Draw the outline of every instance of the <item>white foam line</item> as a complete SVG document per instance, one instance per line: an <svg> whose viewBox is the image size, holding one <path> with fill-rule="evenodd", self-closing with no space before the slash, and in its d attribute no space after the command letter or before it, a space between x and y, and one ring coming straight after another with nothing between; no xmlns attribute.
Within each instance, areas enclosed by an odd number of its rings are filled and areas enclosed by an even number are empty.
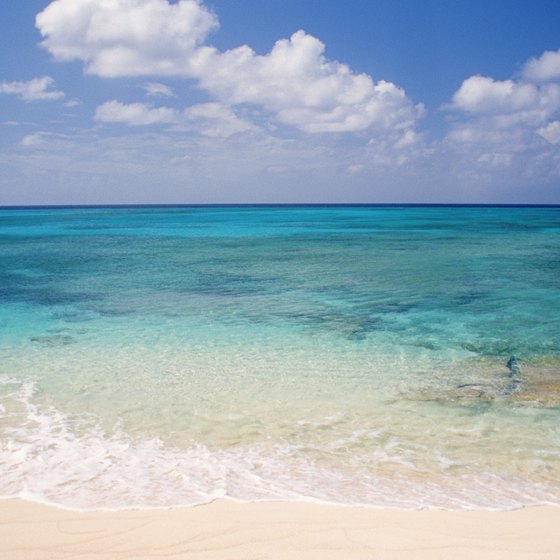
<svg viewBox="0 0 560 560"><path fill-rule="evenodd" d="M114 513L132 511L165 511L169 510L194 508L206 506L221 500L241 505L276 503L296 504L301 503L331 507L349 509L353 508L368 509L379 511L470 511L499 512L516 511L529 508L546 506L555 507L560 507L560 502L546 501L503 507L465 506L458 508L446 508L439 506L420 505L415 507L404 507L357 502L344 502L323 500L311 497L303 497L289 499L269 498L246 500L228 496L209 497L207 500L194 503L179 503L168 505L145 505L141 504L118 507L103 507L99 506L87 508L82 508L60 503L28 492L21 492L14 495L0 495L0 501L7 501L17 499L66 511L81 513L90 513L97 512Z"/></svg>
<svg viewBox="0 0 560 560"><path fill-rule="evenodd" d="M342 507L361 507L377 509L416 510L424 509L501 511L519 509L528 505L560 505L560 489L554 488L558 501L542 499L548 489L543 485L519 478L519 482L529 483L529 489L517 484L515 480L505 481L494 473L480 473L476 476L444 477L422 486L407 479L384 480L366 470L356 482L368 493L365 500L336 499L348 493L348 475L338 471L322 468L290 446L279 446L273 451L256 448L213 451L202 445L194 445L184 450L166 448L160 439L134 440L120 428L108 436L98 425L88 428L82 437L72 432L67 415L51 407L44 412L32 401L36 386L27 381L19 383L19 389L10 394L12 399L23 404L27 411L26 423L4 429L9 439L0 440L0 470L4 467L7 474L0 476L0 499L20 499L77 512L143 510L195 507L221 499L238 503L299 502Z"/></svg>

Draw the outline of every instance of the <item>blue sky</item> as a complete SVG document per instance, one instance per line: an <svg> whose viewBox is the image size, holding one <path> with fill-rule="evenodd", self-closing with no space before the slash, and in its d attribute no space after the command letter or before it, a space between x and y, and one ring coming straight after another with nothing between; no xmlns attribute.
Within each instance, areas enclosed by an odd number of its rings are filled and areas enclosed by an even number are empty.
<svg viewBox="0 0 560 560"><path fill-rule="evenodd" d="M0 204L177 203L262 202L455 202L560 203L560 1L550 1L353 0L348 2L305 0L178 0L27 0L0 4Z"/></svg>

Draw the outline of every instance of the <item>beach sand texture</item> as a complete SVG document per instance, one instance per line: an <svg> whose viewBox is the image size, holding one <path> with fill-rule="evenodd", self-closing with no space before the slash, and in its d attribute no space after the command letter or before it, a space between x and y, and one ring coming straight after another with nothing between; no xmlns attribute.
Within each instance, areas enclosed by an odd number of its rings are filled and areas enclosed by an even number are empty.
<svg viewBox="0 0 560 560"><path fill-rule="evenodd" d="M556 559L560 557L560 508L543 506L507 512L472 511L453 512L437 510L407 511L327 506L298 503L239 504L223 501L193 508L118 512L93 512L79 513L16 500L0 501L0 558L14 560L47 560L70 559L91 560L206 559L219 560L384 559L454 559L507 560Z"/></svg>

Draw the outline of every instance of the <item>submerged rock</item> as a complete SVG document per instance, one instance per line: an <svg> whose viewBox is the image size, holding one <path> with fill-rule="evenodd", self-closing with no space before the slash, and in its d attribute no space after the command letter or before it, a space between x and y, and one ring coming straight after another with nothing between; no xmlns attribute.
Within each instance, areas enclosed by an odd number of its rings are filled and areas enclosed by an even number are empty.
<svg viewBox="0 0 560 560"><path fill-rule="evenodd" d="M510 371L510 376L512 377L520 375L520 371L517 358L515 355L511 355L511 356L508 361L506 366Z"/></svg>
<svg viewBox="0 0 560 560"><path fill-rule="evenodd" d="M543 362L539 364L524 365L522 371L518 358L512 354L506 365L508 374L496 367L480 364L479 374L474 379L471 373L476 372L476 368L471 371L470 381L452 386L430 389L419 392L413 399L459 405L474 406L478 403L490 403L498 399L501 403L510 401L512 405L517 404L529 404L545 406L560 406L560 361L555 360Z"/></svg>
<svg viewBox="0 0 560 560"><path fill-rule="evenodd" d="M70 335L56 334L55 335L35 336L30 338L30 342L39 343L45 346L52 347L69 345L75 342L74 338Z"/></svg>
<svg viewBox="0 0 560 560"><path fill-rule="evenodd" d="M473 384L473 385L468 384L464 385L458 387L458 390L456 394L456 398L480 398L486 396L486 391L485 389Z"/></svg>

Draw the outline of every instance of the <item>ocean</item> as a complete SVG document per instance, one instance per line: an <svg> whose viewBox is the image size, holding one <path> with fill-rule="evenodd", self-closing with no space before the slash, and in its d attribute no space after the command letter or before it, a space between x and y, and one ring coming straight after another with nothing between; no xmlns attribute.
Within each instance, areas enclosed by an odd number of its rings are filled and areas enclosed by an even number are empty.
<svg viewBox="0 0 560 560"><path fill-rule="evenodd" d="M539 504L560 504L560 207L366 206L205 206L0 208L0 498L18 497L79 510L111 510L197 505L221 498L244 502L279 500L415 509L510 509Z"/></svg>

